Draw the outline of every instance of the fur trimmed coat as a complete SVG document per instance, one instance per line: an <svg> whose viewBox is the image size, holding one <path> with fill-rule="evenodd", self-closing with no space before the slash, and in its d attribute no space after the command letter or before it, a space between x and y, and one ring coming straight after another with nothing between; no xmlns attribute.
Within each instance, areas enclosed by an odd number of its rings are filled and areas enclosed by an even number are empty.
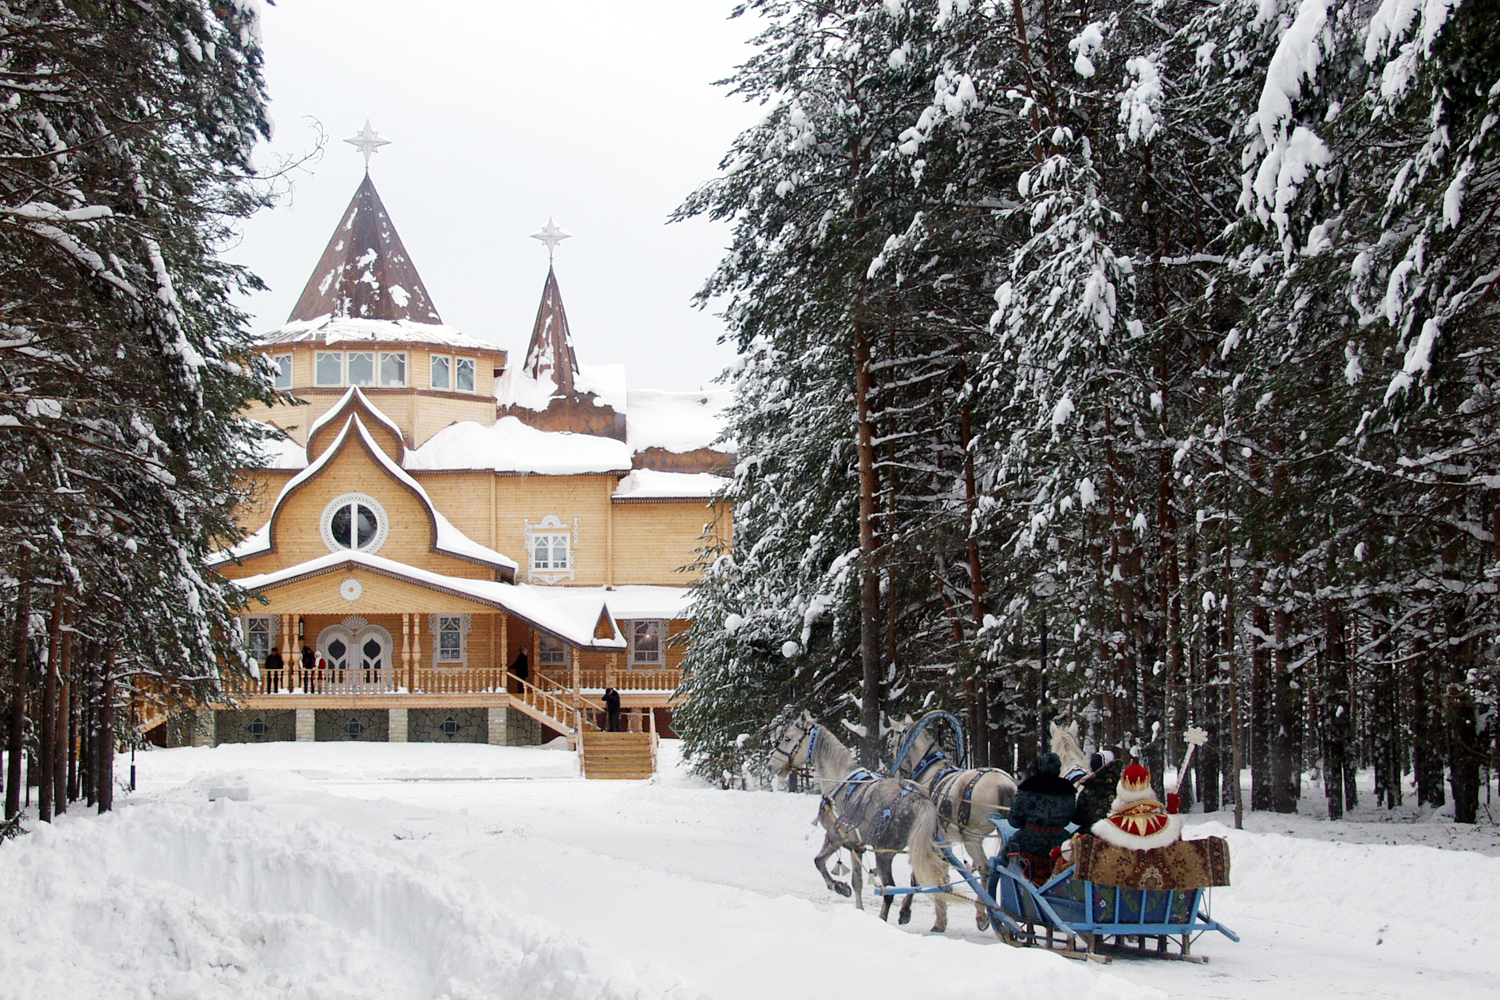
<svg viewBox="0 0 1500 1000"><path fill-rule="evenodd" d="M1069 835L1064 828L1070 822L1076 807L1076 798L1073 784L1057 775L1037 774L1027 778L1020 785L1010 808L1009 822L1018 829L1006 844L1005 853L1020 852L1044 857L1067 840ZM1058 832L1042 832L1033 827L1050 827Z"/></svg>

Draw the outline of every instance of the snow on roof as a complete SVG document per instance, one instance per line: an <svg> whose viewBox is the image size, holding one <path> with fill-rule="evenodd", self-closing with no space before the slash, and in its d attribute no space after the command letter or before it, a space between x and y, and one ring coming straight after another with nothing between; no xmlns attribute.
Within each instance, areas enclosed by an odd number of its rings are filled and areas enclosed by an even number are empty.
<svg viewBox="0 0 1500 1000"><path fill-rule="evenodd" d="M692 594L691 588L641 585L630 585L601 590L602 598L614 618L618 620L641 619L686 619L690 617L688 611Z"/></svg>
<svg viewBox="0 0 1500 1000"><path fill-rule="evenodd" d="M210 566L221 565L235 558L245 558L267 552L270 547L269 526L283 501L293 490L318 473L340 450L346 437L353 433L358 433L375 459L395 478L414 491L432 514L437 529L436 548L441 552L514 570L519 567L515 560L472 540L440 513L421 484L399 466L374 442L357 413L349 417L338 436L318 458L285 484L272 507L272 514L263 527L234 547L211 556L207 561Z"/></svg>
<svg viewBox="0 0 1500 1000"><path fill-rule="evenodd" d="M286 438L261 441L257 444L255 457L261 468L276 470L295 470L305 468L307 464L306 447Z"/></svg>
<svg viewBox="0 0 1500 1000"><path fill-rule="evenodd" d="M371 414L404 446L404 435L399 425L384 413L356 386L351 386L344 395L310 425L306 438L310 442L320 429L331 421L335 420L351 398L358 398L368 409Z"/></svg>
<svg viewBox="0 0 1500 1000"><path fill-rule="evenodd" d="M261 591L298 578L346 564L352 564L426 585L438 587L499 606L575 646L615 649L625 648L625 641L617 632L609 639L595 639L594 632L604 605L600 591L592 588L547 588L449 576L372 554L351 549L326 554L300 564L232 581L247 591Z"/></svg>
<svg viewBox="0 0 1500 1000"><path fill-rule="evenodd" d="M495 393L499 407L514 406L538 412L546 410L551 400L564 394L549 372L535 379L519 366L512 366L495 383ZM580 365L573 377L574 389L580 393L593 393L596 405L607 406L619 414L626 411L627 399L625 367L621 365Z"/></svg>
<svg viewBox="0 0 1500 1000"><path fill-rule="evenodd" d="M565 432L546 432L529 427L514 417L504 417L491 426L469 421L455 423L438 432L419 448L407 451L405 466L409 470L472 469L557 475L624 472L631 468L630 450L624 443L610 438Z"/></svg>
<svg viewBox="0 0 1500 1000"><path fill-rule="evenodd" d="M613 495L615 499L709 498L728 482L726 478L706 473L684 473L664 472L637 468L621 480Z"/></svg>
<svg viewBox="0 0 1500 1000"><path fill-rule="evenodd" d="M627 439L634 452L654 447L677 453L683 453L713 446L726 427L726 411L732 399L732 392L726 388L691 392L656 390L631 390L628 395L627 420ZM720 449L733 446L719 444Z"/></svg>
<svg viewBox="0 0 1500 1000"><path fill-rule="evenodd" d="M321 343L331 345L365 342L385 342L407 344L429 344L478 351L501 351L499 345L475 338L446 325L419 323L407 320L389 320L339 317L322 315L310 320L289 322L279 329L260 335L258 341L262 346L304 343Z"/></svg>

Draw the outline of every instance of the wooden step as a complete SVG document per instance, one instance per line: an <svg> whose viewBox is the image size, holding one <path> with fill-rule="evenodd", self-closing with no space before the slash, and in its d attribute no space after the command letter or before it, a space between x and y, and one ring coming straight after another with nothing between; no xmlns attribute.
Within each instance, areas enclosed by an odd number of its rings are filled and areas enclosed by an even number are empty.
<svg viewBox="0 0 1500 1000"><path fill-rule="evenodd" d="M593 779L638 780L650 778L654 774L651 737L650 733L627 733L583 732L581 736L585 778Z"/></svg>

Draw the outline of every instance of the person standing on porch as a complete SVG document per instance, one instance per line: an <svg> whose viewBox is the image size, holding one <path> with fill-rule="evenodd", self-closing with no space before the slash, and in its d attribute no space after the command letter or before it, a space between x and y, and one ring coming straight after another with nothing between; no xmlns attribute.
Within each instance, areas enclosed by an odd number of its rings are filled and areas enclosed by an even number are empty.
<svg viewBox="0 0 1500 1000"><path fill-rule="evenodd" d="M607 732L620 732L620 713L621 699L617 689L608 686L604 691L603 698L607 712Z"/></svg>
<svg viewBox="0 0 1500 1000"><path fill-rule="evenodd" d="M527 682L529 670L527 650L523 647L520 651L510 667L510 674L521 682ZM517 683L516 688L516 693L521 693L525 685Z"/></svg>
<svg viewBox="0 0 1500 1000"><path fill-rule="evenodd" d="M278 690L281 682L281 674L284 668L284 661L277 647L273 646L269 651L264 662L263 679L265 692L270 693Z"/></svg>
<svg viewBox="0 0 1500 1000"><path fill-rule="evenodd" d="M312 685L313 671L315 667L315 655L313 651L308 645L304 644L301 648L300 659L300 664L302 676L301 686L306 693L313 690Z"/></svg>

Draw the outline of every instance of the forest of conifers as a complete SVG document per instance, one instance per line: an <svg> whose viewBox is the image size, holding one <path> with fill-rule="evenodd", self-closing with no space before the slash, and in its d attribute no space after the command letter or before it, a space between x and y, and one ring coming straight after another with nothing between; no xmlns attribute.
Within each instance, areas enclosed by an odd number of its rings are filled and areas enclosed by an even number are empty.
<svg viewBox="0 0 1500 1000"><path fill-rule="evenodd" d="M725 82L766 111L679 213L730 220L734 243L701 295L725 314L740 356L730 433L741 460L723 496L734 518L734 550L705 550L678 727L702 772L737 773L791 709L843 721L874 759L889 718L942 707L967 718L976 762L1024 770L1040 750L1047 721L1079 719L1090 743L1138 751L1158 775L1179 756L1189 724L1211 733L1187 790L1208 809L1229 801L1239 756L1252 808L1293 812L1310 773L1334 818L1356 803L1355 770L1372 768L1378 805L1448 803L1461 823L1485 812L1494 753L1500 514L1495 353L1500 256L1500 6L1491 0L1097 0L752 0L756 53Z"/></svg>

